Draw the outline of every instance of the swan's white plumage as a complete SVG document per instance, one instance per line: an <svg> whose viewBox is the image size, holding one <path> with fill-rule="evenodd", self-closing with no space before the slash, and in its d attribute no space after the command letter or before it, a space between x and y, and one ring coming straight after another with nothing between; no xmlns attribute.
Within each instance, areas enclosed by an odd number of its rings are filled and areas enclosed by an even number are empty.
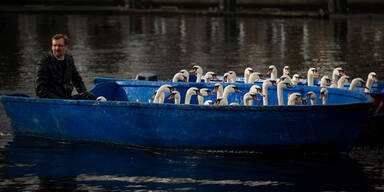
<svg viewBox="0 0 384 192"><path fill-rule="evenodd" d="M374 72L370 72L372 73L369 73L366 84L367 89L366 87L364 91L364 92L369 93L372 87L373 82L377 82L377 80L376 73Z"/></svg>
<svg viewBox="0 0 384 192"><path fill-rule="evenodd" d="M244 83L250 83L249 80L250 75L254 72L252 68L251 67L247 67L244 71Z"/></svg>
<svg viewBox="0 0 384 192"><path fill-rule="evenodd" d="M293 93L289 94L288 99L288 103L286 104L291 105L295 105L302 104L302 95L299 93Z"/></svg>
<svg viewBox="0 0 384 192"><path fill-rule="evenodd" d="M331 79L326 75L322 77L320 83L320 87L327 87L329 83L330 84L331 83Z"/></svg>
<svg viewBox="0 0 384 192"><path fill-rule="evenodd" d="M268 105L268 87L273 86L277 85L276 84L276 81L274 80L268 79L264 81L262 85L263 102L263 105Z"/></svg>
<svg viewBox="0 0 384 192"><path fill-rule="evenodd" d="M277 69L274 65L270 65L268 69L267 74L270 74L270 79L272 80L276 80L277 78Z"/></svg>
<svg viewBox="0 0 384 192"><path fill-rule="evenodd" d="M322 99L322 104L327 104L328 102L328 90L326 88L322 88L320 91L320 94L319 99Z"/></svg>

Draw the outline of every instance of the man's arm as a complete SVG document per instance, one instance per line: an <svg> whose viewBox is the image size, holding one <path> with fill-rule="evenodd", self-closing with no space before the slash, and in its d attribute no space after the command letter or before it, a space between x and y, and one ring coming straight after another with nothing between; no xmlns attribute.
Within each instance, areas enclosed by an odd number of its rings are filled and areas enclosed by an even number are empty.
<svg viewBox="0 0 384 192"><path fill-rule="evenodd" d="M48 87L49 77L49 71L47 65L47 63L48 61L46 57L39 62L39 67L37 75L36 84L36 95L41 98L60 98L60 97L53 93L49 91Z"/></svg>

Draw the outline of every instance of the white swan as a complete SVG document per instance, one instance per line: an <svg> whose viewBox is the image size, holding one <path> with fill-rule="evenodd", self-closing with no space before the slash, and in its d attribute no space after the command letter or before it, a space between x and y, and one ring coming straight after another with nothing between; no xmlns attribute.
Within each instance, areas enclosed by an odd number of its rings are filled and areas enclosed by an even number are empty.
<svg viewBox="0 0 384 192"><path fill-rule="evenodd" d="M217 98L224 96L223 95L223 85L220 83L216 83L214 87L214 88L213 92L217 92Z"/></svg>
<svg viewBox="0 0 384 192"><path fill-rule="evenodd" d="M329 85L327 84L331 84L331 79L326 75L322 77L320 83L320 87L325 87Z"/></svg>
<svg viewBox="0 0 384 192"><path fill-rule="evenodd" d="M155 94L153 103L154 102L155 103L163 103L164 101L164 99L165 95L164 97L165 92L170 92L171 94L174 90L174 88L170 85L166 84L161 86L156 90Z"/></svg>
<svg viewBox="0 0 384 192"><path fill-rule="evenodd" d="M190 102L192 95L201 95L201 94L198 88L194 87L192 87L188 89L186 93L185 100L184 104L185 103L186 104L190 104Z"/></svg>
<svg viewBox="0 0 384 192"><path fill-rule="evenodd" d="M177 91L173 91L168 98L168 100L174 99L174 104L180 104L181 100L181 96L179 92Z"/></svg>
<svg viewBox="0 0 384 192"><path fill-rule="evenodd" d="M316 68L310 68L307 73L307 85L310 86L314 86L314 76L318 76L320 74L318 73Z"/></svg>
<svg viewBox="0 0 384 192"><path fill-rule="evenodd" d="M263 79L264 79L263 75L261 73L257 72L252 72L254 73L250 74L248 81L248 83L253 84L256 80Z"/></svg>
<svg viewBox="0 0 384 192"><path fill-rule="evenodd" d="M262 85L263 102L263 105L268 105L268 87L272 86L276 86L276 81L274 80L268 79L264 81Z"/></svg>
<svg viewBox="0 0 384 192"><path fill-rule="evenodd" d="M228 105L228 97L230 93L236 92L241 93L241 91L234 85L229 85L225 87L224 90L222 98L222 101L219 103L222 105Z"/></svg>
<svg viewBox="0 0 384 192"><path fill-rule="evenodd" d="M316 96L315 92L311 91L309 91L306 96L305 100L310 99L312 105L315 105L316 103L317 96Z"/></svg>
<svg viewBox="0 0 384 192"><path fill-rule="evenodd" d="M277 79L277 69L274 65L270 65L268 69L267 74L270 74L270 79L275 80Z"/></svg>
<svg viewBox="0 0 384 192"><path fill-rule="evenodd" d="M228 71L229 75L231 75L232 79L232 82L230 83L236 83L237 77L236 72L232 71Z"/></svg>
<svg viewBox="0 0 384 192"><path fill-rule="evenodd" d="M285 78L285 79L280 81L277 85L277 90L278 104L280 105L284 105L283 96L283 89L288 87L292 87L290 82L289 79Z"/></svg>
<svg viewBox="0 0 384 192"><path fill-rule="evenodd" d="M186 77L186 82L189 82L189 72L185 69L183 69L178 72L181 73Z"/></svg>
<svg viewBox="0 0 384 192"><path fill-rule="evenodd" d="M235 83L234 79L233 81L233 77L234 76L230 75L228 72L224 74L223 78L223 82L231 83Z"/></svg>
<svg viewBox="0 0 384 192"><path fill-rule="evenodd" d="M338 84L339 75L340 76L344 76L345 74L344 70L340 67L338 67L334 69L332 73L332 83L331 88L337 88Z"/></svg>
<svg viewBox="0 0 384 192"><path fill-rule="evenodd" d="M319 100L323 99L322 100L322 104L327 104L328 100L328 90L326 88L322 88L320 92Z"/></svg>
<svg viewBox="0 0 384 192"><path fill-rule="evenodd" d="M202 78L203 71L202 67L201 67L198 65L194 65L190 71L188 72L195 73L196 73L197 78L196 81L198 83L200 83Z"/></svg>
<svg viewBox="0 0 384 192"><path fill-rule="evenodd" d="M338 83L337 88L344 89L344 84L348 82L349 82L350 78L350 77L345 75L345 76L340 77L340 78L337 83Z"/></svg>
<svg viewBox="0 0 384 192"><path fill-rule="evenodd" d="M204 103L204 105L213 105L214 104L212 100L206 100Z"/></svg>
<svg viewBox="0 0 384 192"><path fill-rule="evenodd" d="M200 89L200 91L201 95L198 95L198 103L199 105L203 105L204 103L204 97L209 95L212 96L214 95L210 90L206 88L204 88Z"/></svg>
<svg viewBox="0 0 384 192"><path fill-rule="evenodd" d="M104 96L100 96L96 98L96 101L107 101L107 100Z"/></svg>
<svg viewBox="0 0 384 192"><path fill-rule="evenodd" d="M250 75L254 72L252 68L251 67L247 67L244 72L244 83L250 83L249 80Z"/></svg>
<svg viewBox="0 0 384 192"><path fill-rule="evenodd" d="M288 100L288 105L297 105L302 104L302 95L299 93L291 93L290 95L289 93Z"/></svg>
<svg viewBox="0 0 384 192"><path fill-rule="evenodd" d="M179 72L177 73L173 76L172 82L179 82L180 80L184 82L186 82L187 78L184 73Z"/></svg>
<svg viewBox="0 0 384 192"><path fill-rule="evenodd" d="M253 100L258 101L260 101L260 99L258 99L255 92L249 92L245 94L244 93L243 100L244 105L248 106L252 106L253 104Z"/></svg>
<svg viewBox="0 0 384 192"><path fill-rule="evenodd" d="M369 73L366 84L366 88L367 87L364 91L364 92L369 93L372 87L373 82L377 82L378 81L376 75L376 73L374 72L370 72L372 73Z"/></svg>
<svg viewBox="0 0 384 192"><path fill-rule="evenodd" d="M282 75L279 79L277 83L281 81L284 81L285 80L291 84L293 84L292 81L292 80L289 75Z"/></svg>
<svg viewBox="0 0 384 192"><path fill-rule="evenodd" d="M292 80L291 80L293 85L297 85L300 81L300 79L298 78L300 78L299 74L294 74L292 78Z"/></svg>
<svg viewBox="0 0 384 192"><path fill-rule="evenodd" d="M362 87L367 88L365 84L365 81L361 78L355 78L351 81L350 85L349 90L354 90L357 86L361 86Z"/></svg>
<svg viewBox="0 0 384 192"><path fill-rule="evenodd" d="M207 72L204 76L204 81L205 83L209 83L211 79L220 80L216 77L218 76L213 72L209 71L211 72Z"/></svg>
<svg viewBox="0 0 384 192"><path fill-rule="evenodd" d="M262 96L263 96L262 90L259 85L254 85L250 87L249 92L256 93Z"/></svg>

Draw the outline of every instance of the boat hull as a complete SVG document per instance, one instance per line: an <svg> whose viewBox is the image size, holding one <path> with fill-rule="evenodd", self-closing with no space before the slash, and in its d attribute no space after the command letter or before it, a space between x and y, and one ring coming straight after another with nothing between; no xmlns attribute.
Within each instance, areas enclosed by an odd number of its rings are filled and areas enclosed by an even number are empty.
<svg viewBox="0 0 384 192"><path fill-rule="evenodd" d="M40 99L34 98L7 96L0 96L5 110L12 121L12 126L15 134L22 136L35 136L69 140L82 140L155 147L200 148L243 148L259 150L278 149L293 147L315 149L309 146L317 146L316 150L326 151L332 153L347 153L352 147L360 132L360 128L372 103L357 103L345 105L318 106L256 106L252 107L242 106L207 106L142 103L118 101L103 102L70 100Z"/></svg>

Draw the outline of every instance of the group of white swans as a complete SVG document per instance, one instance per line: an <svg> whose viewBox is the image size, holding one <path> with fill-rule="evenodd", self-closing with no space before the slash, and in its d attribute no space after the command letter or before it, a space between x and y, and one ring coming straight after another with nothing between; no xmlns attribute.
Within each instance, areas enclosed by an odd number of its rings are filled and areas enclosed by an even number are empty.
<svg viewBox="0 0 384 192"><path fill-rule="evenodd" d="M297 73L290 77L290 69L288 65L283 68L283 74L278 80L277 75L277 69L274 65L270 65L267 72L270 76L270 79L265 79L263 75L249 67L244 70L244 77L243 82L252 84L259 81L263 81L261 89L259 85L253 85L244 96L241 104L246 105L253 105L253 101L260 101L257 95L261 96L263 101L263 105L268 105L268 87L273 86L277 86L277 97L279 105L284 105L283 93L283 89L289 87L300 84L304 85L305 79L304 81L300 80L300 77ZM222 84L218 82L219 80L216 73L210 71L203 75L203 69L198 65L194 65L190 71L184 69L175 74L171 82L178 82L180 81L189 82L189 73L196 73L196 82L199 83L203 81L206 83L210 83L214 79L216 83L212 91L207 88L197 89L199 88L193 87L189 88L186 93L184 104L190 104L191 98L193 95L197 95L198 99L198 104L203 105L228 105L228 97L231 93L238 92L242 92L234 85L227 85L224 89ZM319 99L322 99L322 104L326 104L328 101L328 92L327 87L344 89L345 84L351 82L348 90L353 90L358 86L365 87L365 92L369 92L374 81L378 81L374 72L369 73L366 83L362 78L356 78L351 81L349 76L347 76L341 67L338 67L333 70L331 79L326 75L321 78L319 85L321 87ZM168 99L174 99L175 104L181 104L181 97L180 92L176 91L171 85L162 85L155 93L153 103L164 103L164 96L165 91L172 93ZM304 98L300 93L292 93L288 94L288 105L306 104L306 100L310 99L311 104L316 104L317 97L315 92L309 91ZM316 68L310 68L307 73L306 86L314 86L314 78L318 78L319 74ZM222 82L227 83L236 83L238 78L235 71L228 71L223 76ZM211 100L204 101L204 96L213 96L217 91L215 103ZM230 105L239 105L239 103L230 103Z"/></svg>

